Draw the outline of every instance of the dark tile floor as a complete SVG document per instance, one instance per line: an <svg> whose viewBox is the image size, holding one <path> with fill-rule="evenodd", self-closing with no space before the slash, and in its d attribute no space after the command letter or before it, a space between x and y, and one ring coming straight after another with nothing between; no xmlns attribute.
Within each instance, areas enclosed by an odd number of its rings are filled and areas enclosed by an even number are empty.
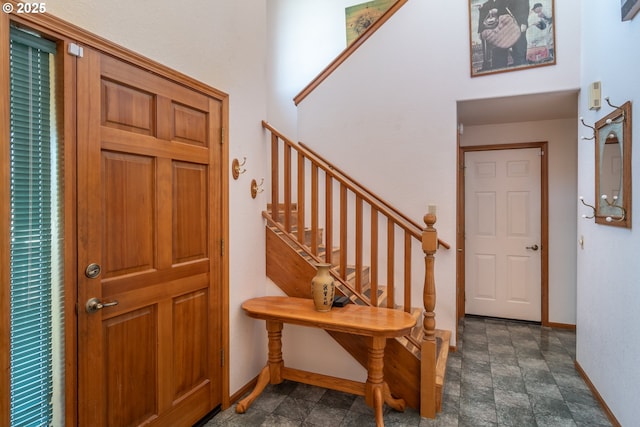
<svg viewBox="0 0 640 427"><path fill-rule="evenodd" d="M418 412L410 408L400 413L385 407L384 426L414 426L418 427L439 426L554 426L607 426L611 425L587 386L574 368L575 348L575 332L546 328L533 324L493 319L467 317L461 322L458 352L450 353L443 399L443 411L433 420L420 417ZM332 426L375 426L373 411L364 404L364 398L311 386L286 381L276 386L269 385L244 415L235 413L235 405L213 418L205 427L225 426Z"/></svg>

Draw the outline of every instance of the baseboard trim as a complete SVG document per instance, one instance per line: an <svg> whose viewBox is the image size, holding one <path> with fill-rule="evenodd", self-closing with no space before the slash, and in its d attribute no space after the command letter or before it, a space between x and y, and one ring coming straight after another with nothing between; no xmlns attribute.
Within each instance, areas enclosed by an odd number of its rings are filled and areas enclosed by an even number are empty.
<svg viewBox="0 0 640 427"><path fill-rule="evenodd" d="M603 410L614 427L621 427L621 425L616 418L598 391L589 378L586 373L576 360L574 363L576 369L592 392L594 396L601 406Z"/></svg>
<svg viewBox="0 0 640 427"><path fill-rule="evenodd" d="M553 328L570 330L575 332L576 330L576 325L572 324L557 323L553 322L549 322L544 325L545 326Z"/></svg>
<svg viewBox="0 0 640 427"><path fill-rule="evenodd" d="M250 381L232 395L230 397L230 401L231 405L235 403L240 400L243 396L249 392L254 389L257 383L258 376L255 377L255 378Z"/></svg>

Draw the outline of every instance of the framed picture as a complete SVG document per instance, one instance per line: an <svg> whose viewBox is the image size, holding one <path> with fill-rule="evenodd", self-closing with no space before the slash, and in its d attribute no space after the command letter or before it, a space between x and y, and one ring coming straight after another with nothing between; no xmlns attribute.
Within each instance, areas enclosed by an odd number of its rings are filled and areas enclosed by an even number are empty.
<svg viewBox="0 0 640 427"><path fill-rule="evenodd" d="M556 52L555 37L554 0L469 0L470 54L471 77L475 77L489 74L512 71L556 64Z"/></svg>
<svg viewBox="0 0 640 427"><path fill-rule="evenodd" d="M637 13L640 9L640 0L621 0L621 13L622 21L627 21L632 19Z"/></svg>
<svg viewBox="0 0 640 427"><path fill-rule="evenodd" d="M398 0L375 0L345 8L347 46L349 45L363 33L393 5Z"/></svg>

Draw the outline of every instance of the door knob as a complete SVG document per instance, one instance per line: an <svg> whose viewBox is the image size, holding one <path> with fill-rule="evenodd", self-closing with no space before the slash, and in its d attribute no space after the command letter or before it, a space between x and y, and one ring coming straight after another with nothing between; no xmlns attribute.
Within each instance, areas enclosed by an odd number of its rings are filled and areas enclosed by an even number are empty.
<svg viewBox="0 0 640 427"><path fill-rule="evenodd" d="M94 297L95 298L92 298L87 301L85 306L87 313L93 313L106 307L110 307L118 305L118 301L114 301L106 303L101 302L99 299Z"/></svg>
<svg viewBox="0 0 640 427"><path fill-rule="evenodd" d="M526 249L530 249L534 251L537 251L539 248L537 244L532 245L534 246L527 246Z"/></svg>

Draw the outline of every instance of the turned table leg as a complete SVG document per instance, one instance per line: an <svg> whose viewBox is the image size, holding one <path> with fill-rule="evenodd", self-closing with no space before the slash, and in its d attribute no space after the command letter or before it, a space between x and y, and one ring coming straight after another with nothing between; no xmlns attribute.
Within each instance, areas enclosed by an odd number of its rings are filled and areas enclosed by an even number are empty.
<svg viewBox="0 0 640 427"><path fill-rule="evenodd" d="M281 339L282 335L283 323L279 321L271 320L266 320L266 326L268 337L268 360L267 364L261 371L258 377L256 385L254 389L249 395L239 402L236 408L236 413L245 413L254 400L258 397L269 383L274 384L278 384L282 382L282 367L284 366L282 355L282 343Z"/></svg>
<svg viewBox="0 0 640 427"><path fill-rule="evenodd" d="M374 409L377 427L385 425L383 421L384 385L383 378L384 356L384 349L386 345L386 337L371 337L371 343L368 350L369 353L367 370L368 374L365 389L365 403Z"/></svg>
<svg viewBox="0 0 640 427"><path fill-rule="evenodd" d="M282 354L282 334L283 324L281 321L271 320L266 320L266 327L268 335L268 361L267 366L269 367L270 377L270 384L279 384L283 381L282 374L282 369L284 365Z"/></svg>
<svg viewBox="0 0 640 427"><path fill-rule="evenodd" d="M397 399L393 397L387 384L384 380L384 351L386 344L386 337L371 337L371 343L369 348L368 363L367 369L368 373L367 381L365 387L365 402L374 409L376 424L379 427L384 426L383 415L383 404L386 403L392 408L401 412L405 410L406 404L403 399Z"/></svg>

